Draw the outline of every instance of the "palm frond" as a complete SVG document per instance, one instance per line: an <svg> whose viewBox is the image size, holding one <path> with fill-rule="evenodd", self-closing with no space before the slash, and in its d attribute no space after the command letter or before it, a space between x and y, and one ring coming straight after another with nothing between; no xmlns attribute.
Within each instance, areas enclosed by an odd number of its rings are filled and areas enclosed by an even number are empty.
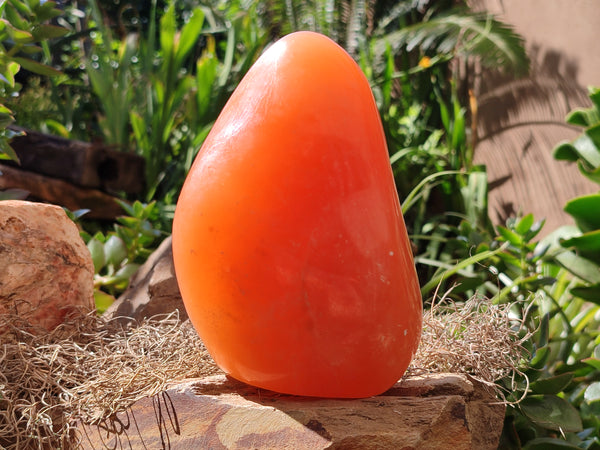
<svg viewBox="0 0 600 450"><path fill-rule="evenodd" d="M512 27L495 19L491 14L471 13L456 10L449 13L431 18L430 20L405 27L381 36L375 46L375 54L384 53L387 43L391 45L394 52L398 52L403 46L409 51L419 48L425 52L433 52L439 54L459 55L479 58L483 66L521 75L525 74L529 69L529 59L524 48L523 39L516 33Z"/></svg>
<svg viewBox="0 0 600 450"><path fill-rule="evenodd" d="M355 55L364 38L371 4L375 0L266 0L261 7L263 14L261 18L264 26L270 30L271 37L279 37L294 31L303 30L311 30L327 35L344 47L350 54Z"/></svg>
<svg viewBox="0 0 600 450"><path fill-rule="evenodd" d="M368 6L368 2L364 0L352 0L350 3L350 15L346 27L346 34L344 46L350 55L356 56L361 42L361 38L365 37Z"/></svg>

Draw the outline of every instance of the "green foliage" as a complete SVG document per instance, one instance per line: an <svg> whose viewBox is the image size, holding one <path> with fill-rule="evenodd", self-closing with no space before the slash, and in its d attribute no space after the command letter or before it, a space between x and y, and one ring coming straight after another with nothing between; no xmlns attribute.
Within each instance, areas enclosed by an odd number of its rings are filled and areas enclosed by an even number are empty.
<svg viewBox="0 0 600 450"><path fill-rule="evenodd" d="M250 14L234 2L230 4L225 12L220 11L220 5L206 6L194 6L186 15L184 22L180 27L175 1L168 2L165 11L158 11L157 0L151 3L147 29L129 33L119 40L104 22L98 7L93 1L91 10L94 23L97 29L90 54L86 56L86 71L94 93L99 100L103 113L99 122L105 141L123 149L133 149L146 159L147 200L156 199L172 204L200 146L225 102L264 44L263 33L256 27L256 14Z"/></svg>
<svg viewBox="0 0 600 450"><path fill-rule="evenodd" d="M52 67L43 64L33 58L42 51L38 43L63 36L68 31L61 27L46 23L62 13L52 1L41 2L37 0L14 0L0 2L0 157L6 157L18 161L17 156L8 142L19 133L7 128L14 122L13 112L9 105L10 98L17 94L22 86L16 81L16 76L22 68L34 73L45 76L51 76L61 73Z"/></svg>
<svg viewBox="0 0 600 450"><path fill-rule="evenodd" d="M596 304L600 304L600 217L598 213L600 209L600 194L590 194L570 200L565 206L564 210L573 217L576 227L563 227L555 231L553 235L555 242L559 242L562 249L557 249L555 258L557 262L577 277L581 281L570 290L575 295ZM582 175L600 185L600 89L590 88L590 97L592 104L591 108L573 110L567 117L567 122L583 128L583 133L572 142L564 142L558 145L553 152L556 159L576 162Z"/></svg>
<svg viewBox="0 0 600 450"><path fill-rule="evenodd" d="M453 264L443 264L439 261L428 262L440 268L435 282L465 284L491 296L494 302L512 302L512 315L523 322L523 333L535 333L524 341L528 353L522 362L521 373L516 379L504 380L508 401L516 402L507 412L501 448L600 448L600 317L600 260L598 256L600 225L597 215L600 205L599 194L591 194L568 201L564 209L574 218L575 226L560 227L538 242L534 241L544 223L537 223L531 215L511 220L503 227L497 227L495 236L474 232L466 220L460 225L457 241L465 242L462 251L469 249L469 255L458 254ZM555 157L578 163L581 173L592 180L599 164L598 141L593 131L599 119L596 90L591 90L593 108L575 111L568 116L568 122L584 127L584 134L570 143L561 143L555 150ZM446 247L460 251L461 247L455 240ZM424 286L426 295L435 286L431 283Z"/></svg>
<svg viewBox="0 0 600 450"><path fill-rule="evenodd" d="M220 26L211 10L197 7L181 30L175 29L174 1L160 20L158 52L161 56L157 71L142 80L145 84L142 105L143 109L134 109L130 117L136 146L147 162L147 179L150 188L148 198L154 198L157 192L159 197L176 197L184 177L209 130L225 102L243 75L249 68L263 43L260 32L254 28L252 15L244 17L232 7L228 12L231 16L221 18ZM205 38L207 43L201 56L195 60L184 76L180 76L190 52L201 37ZM225 55L219 60L216 38L220 33L227 39L220 43ZM152 41L148 40L145 61L149 60L153 52ZM209 29L203 29L204 23L208 23Z"/></svg>
<svg viewBox="0 0 600 450"><path fill-rule="evenodd" d="M561 142L554 150L554 157L559 160L563 160L572 162L576 162L582 174L595 183L600 184L600 88L590 88L589 93L590 100L592 101L592 107L583 109L578 109L574 110L567 116L566 120L569 124L583 128L583 132L578 138L571 142Z"/></svg>
<svg viewBox="0 0 600 450"><path fill-rule="evenodd" d="M409 25L385 35L385 41L377 41L376 50L377 54L383 54L387 45L391 45L393 50L405 48L409 51L417 48L426 53L431 52L435 55L474 57L478 58L483 66L493 68L499 68L520 75L527 73L529 66L529 60L524 49L522 38L516 34L511 27L499 21L489 14L471 13L462 9L452 9L430 17L418 23Z"/></svg>
<svg viewBox="0 0 600 450"><path fill-rule="evenodd" d="M113 302L115 297L126 289L132 276L158 245L164 233L153 225L157 220L160 212L156 202L146 204L136 201L131 205L124 202L119 202L127 214L117 218L117 223L111 231L106 232L98 231L92 235L84 231L81 234L91 254L95 270L94 284L95 288L94 295L98 312L101 313ZM71 218L78 219L77 215Z"/></svg>
<svg viewBox="0 0 600 450"><path fill-rule="evenodd" d="M520 218L510 219L505 226L497 226L494 235L477 232L465 219L456 231L457 238L449 239L445 248L453 250L455 259L445 261L416 257L421 264L429 264L437 269L435 276L421 288L425 299L439 286L443 292L453 285L452 295L462 298L478 293L490 297L493 302L511 303L511 315L520 325L526 352L517 377L500 381L509 403L500 448L592 448L600 443L600 422L597 418L600 367L600 306L579 296L576 288L581 285L581 280L559 264L556 257L566 251L555 244L555 236L551 235L539 241L535 240L544 225L529 214Z"/></svg>

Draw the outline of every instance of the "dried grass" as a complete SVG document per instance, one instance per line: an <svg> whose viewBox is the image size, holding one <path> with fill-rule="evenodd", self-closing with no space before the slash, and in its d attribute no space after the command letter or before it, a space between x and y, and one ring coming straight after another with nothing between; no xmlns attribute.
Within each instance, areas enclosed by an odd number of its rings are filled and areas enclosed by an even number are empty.
<svg viewBox="0 0 600 450"><path fill-rule="evenodd" d="M76 422L96 423L140 399L163 391L168 384L183 379L213 374L220 371L215 365L189 322L180 322L177 313L155 317L138 325L123 327L117 319L109 320L87 313L71 320L50 333L35 329L13 316L4 316L0 322L0 330L6 330L0 337L0 448L12 449L41 448L70 448L77 447Z"/></svg>
<svg viewBox="0 0 600 450"><path fill-rule="evenodd" d="M468 374L490 388L493 393L504 400L503 392L496 381L519 374L519 366L526 352L522 344L531 336L526 332L524 337L520 337L522 325L520 321L510 317L509 313L512 305L508 304L495 305L485 298L475 296L463 303L456 303L448 300L449 291L437 303L433 303L429 309L424 312L422 336L419 348L411 363L409 373L459 373Z"/></svg>
<svg viewBox="0 0 600 450"><path fill-rule="evenodd" d="M45 448L75 448L79 438L76 427L76 422L97 423L126 408L139 399L157 394L170 384L186 378L198 377L219 372L190 323L180 321L176 314L155 317L142 323L124 327L116 320L108 320L89 313L71 320L50 333L35 330L12 315L0 319L0 374L0 447L8 449ZM521 343L508 317L508 307L495 306L481 299L472 299L462 305L440 302L425 313L422 343L406 376L419 372L443 372L468 373L492 387L497 380L514 372L522 354Z"/></svg>

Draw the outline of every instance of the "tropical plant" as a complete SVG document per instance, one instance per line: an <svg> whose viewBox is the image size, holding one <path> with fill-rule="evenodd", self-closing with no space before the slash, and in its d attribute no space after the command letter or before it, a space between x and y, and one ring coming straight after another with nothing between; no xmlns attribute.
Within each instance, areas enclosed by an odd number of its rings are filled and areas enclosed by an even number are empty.
<svg viewBox="0 0 600 450"><path fill-rule="evenodd" d="M17 75L22 68L34 73L46 76L52 76L61 73L52 67L40 63L36 56L40 54L42 49L38 44L46 40L62 36L68 31L62 27L47 23L52 19L62 14L53 1L28 0L13 0L0 2L0 147L0 158L5 157L18 161L18 157L10 145L10 140L19 133L7 127L14 122L13 113L10 106L10 99L18 94L21 86L17 80Z"/></svg>
<svg viewBox="0 0 600 450"><path fill-rule="evenodd" d="M596 193L571 200L564 209L575 218L575 226L560 227L539 242L535 239L543 225L530 215L508 221L505 227L497 227L495 236L479 233L464 220L457 233L458 239L449 241L446 250L453 248L463 253L454 265L441 260L420 261L439 268L434 278L422 287L425 296L439 283L459 283L491 297L494 302L512 302L512 315L521 320L527 332L536 332L525 344L529 352L522 365L520 376L503 382L508 394L507 399L514 403L507 411L501 447L536 449L559 448L600 448L600 311L600 296L598 292L598 248L597 234L600 229L596 216L599 206ZM594 133L600 122L598 89L591 89L592 107L572 112L567 118L568 122L584 127L584 134L570 143L562 143L555 148L556 158L577 162L582 174L597 182L596 172L600 162L599 141ZM462 295L469 295L473 291L464 290ZM469 257L463 254L468 247Z"/></svg>
<svg viewBox="0 0 600 450"><path fill-rule="evenodd" d="M218 3L211 6L196 5L186 15L181 27L175 1L170 1L161 15L156 0L151 3L148 22L145 28L129 32L119 39L104 21L96 2L91 2L92 25L97 29L91 51L87 57L86 70L93 90L100 102L103 113L100 124L106 142L123 149L133 149L146 159L147 199L159 198L167 203L173 203L194 157L223 105L264 44L263 34L255 22L256 14L250 14L234 2L224 12Z"/></svg>
<svg viewBox="0 0 600 450"><path fill-rule="evenodd" d="M573 294L592 302L600 304L600 214L600 193L594 193L570 200L565 206L565 211L571 215L575 222L575 226L563 227L556 231L555 236L560 240L560 244L566 251L557 252L556 259L559 263L581 280L580 284L574 288ZM591 108L573 110L565 120L570 124L583 128L583 133L572 142L563 142L554 149L555 159L576 162L581 173L590 180L600 185L600 88L590 88Z"/></svg>
<svg viewBox="0 0 600 450"><path fill-rule="evenodd" d="M135 108L130 116L137 151L143 155L147 162L148 199L157 197L170 200L176 198L186 173L209 130L228 97L252 63L264 43L263 35L254 22L256 16L238 8L233 4L229 5L226 15L219 17L215 9L198 7L181 30L176 29L174 2L172 2L160 20L159 41L160 45L157 49L160 55L158 70L143 80L143 98L140 109ZM186 68L187 57L200 37L205 38L206 45L201 55ZM153 40L147 38L144 61L149 62L154 51ZM149 35L154 32L151 25ZM202 28L206 22L209 28ZM219 54L224 54L221 61Z"/></svg>
<svg viewBox="0 0 600 450"><path fill-rule="evenodd" d="M536 241L544 221L536 221L531 214L520 218L509 219L505 226L498 226L494 235L481 233L471 227L469 221L464 220L455 232L457 237L448 240L441 260L427 260L417 255L416 259L437 269L432 279L422 286L423 297L428 298L436 290L447 292L459 302L476 294L489 297L493 303L511 303L511 316L520 327L526 352L517 376L501 380L499 384L505 390L508 406L500 448L596 448L600 443L600 422L597 415L600 408L600 305L575 296L580 280L556 262L556 251L552 236ZM449 249L453 249L455 258L444 259Z"/></svg>
<svg viewBox="0 0 600 450"><path fill-rule="evenodd" d="M95 270L94 283L94 295L97 311L102 314L115 298L126 289L132 276L158 245L165 233L154 226L161 211L155 201L145 205L137 200L131 205L122 201L118 202L127 214L117 218L113 229L106 232L97 231L93 235L85 231L80 232L90 251ZM86 211L77 211L70 215L85 228L80 218Z"/></svg>

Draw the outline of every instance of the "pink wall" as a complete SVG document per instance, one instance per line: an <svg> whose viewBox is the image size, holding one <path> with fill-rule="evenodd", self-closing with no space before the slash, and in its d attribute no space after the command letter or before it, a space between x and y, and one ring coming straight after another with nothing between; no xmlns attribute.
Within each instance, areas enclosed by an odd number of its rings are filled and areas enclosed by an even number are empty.
<svg viewBox="0 0 600 450"><path fill-rule="evenodd" d="M578 195L598 191L598 186L581 177L576 166L553 160L552 149L560 140L572 140L579 132L563 123L565 116L573 107L588 106L587 87L591 85L600 86L600 0L471 0L473 9L486 10L497 15L499 19L514 26L515 30L524 37L532 63L530 76L517 80L484 72L478 75L475 84L479 108L478 145L476 149L476 162L486 164L493 188L490 193L490 214L499 223L514 212L533 213L538 219L547 218L546 234L558 226L572 222L562 210L565 202Z"/></svg>

